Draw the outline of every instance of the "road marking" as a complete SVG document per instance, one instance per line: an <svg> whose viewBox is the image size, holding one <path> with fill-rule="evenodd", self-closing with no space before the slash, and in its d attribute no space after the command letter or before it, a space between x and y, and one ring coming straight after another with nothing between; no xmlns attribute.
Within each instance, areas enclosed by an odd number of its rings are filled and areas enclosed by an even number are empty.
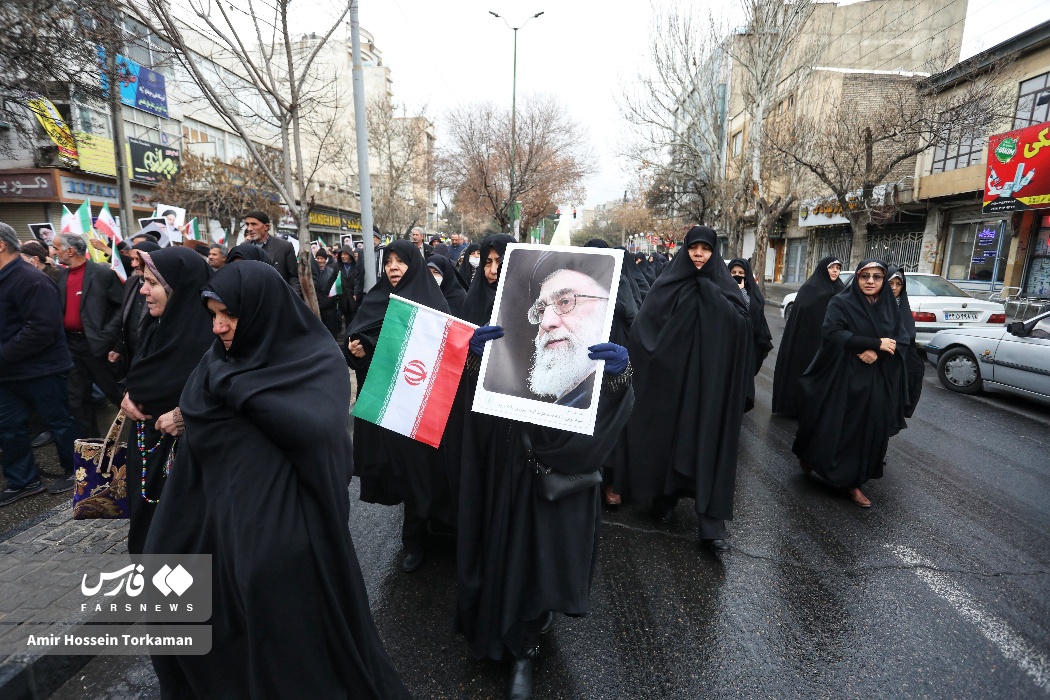
<svg viewBox="0 0 1050 700"><path fill-rule="evenodd" d="M944 599L963 617L975 625L983 636L996 646L1004 657L1018 664L1040 688L1050 693L1050 659L1002 619L982 609L968 593L959 587L947 576L937 570L935 565L908 547L886 544L888 548L907 565L915 567L914 572L932 591Z"/></svg>

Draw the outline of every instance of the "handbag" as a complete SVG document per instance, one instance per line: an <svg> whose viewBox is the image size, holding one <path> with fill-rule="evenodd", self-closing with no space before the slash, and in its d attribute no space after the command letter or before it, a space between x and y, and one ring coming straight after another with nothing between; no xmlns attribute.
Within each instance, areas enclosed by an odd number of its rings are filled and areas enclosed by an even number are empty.
<svg viewBox="0 0 1050 700"><path fill-rule="evenodd" d="M124 428L126 417L121 410L117 415L105 438L77 439L74 445L74 462L75 488L73 496L73 519L116 519L129 517L129 507L126 484L126 465L127 443L120 439Z"/></svg>
<svg viewBox="0 0 1050 700"><path fill-rule="evenodd" d="M541 465L535 457L532 448L531 440L526 429L522 429L523 440L526 450L526 460L531 463L535 473L535 484L537 493L544 499L550 501L556 501L573 494L598 486L602 483L602 474L600 469L578 474L570 474L554 470Z"/></svg>

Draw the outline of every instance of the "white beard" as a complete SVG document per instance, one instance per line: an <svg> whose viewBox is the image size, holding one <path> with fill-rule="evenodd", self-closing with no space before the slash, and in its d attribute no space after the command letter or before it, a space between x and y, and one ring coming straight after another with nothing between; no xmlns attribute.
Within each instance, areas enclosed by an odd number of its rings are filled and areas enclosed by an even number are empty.
<svg viewBox="0 0 1050 700"><path fill-rule="evenodd" d="M603 318L596 314L582 320L577 331L573 332L560 328L537 337L534 342L536 347L528 380L530 390L535 394L557 399L581 383L595 368L596 362L588 357L588 347L599 342L598 334ZM545 344L555 339L566 339L566 344L553 348L546 348Z"/></svg>

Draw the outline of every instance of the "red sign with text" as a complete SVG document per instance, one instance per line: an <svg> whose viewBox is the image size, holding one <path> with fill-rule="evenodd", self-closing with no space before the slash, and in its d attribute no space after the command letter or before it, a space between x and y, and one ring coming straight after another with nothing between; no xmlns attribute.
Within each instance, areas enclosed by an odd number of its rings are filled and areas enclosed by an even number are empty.
<svg viewBox="0 0 1050 700"><path fill-rule="evenodd" d="M989 137L986 176L983 209L984 213L998 213L1029 209L1050 207L1050 122L995 135Z"/></svg>

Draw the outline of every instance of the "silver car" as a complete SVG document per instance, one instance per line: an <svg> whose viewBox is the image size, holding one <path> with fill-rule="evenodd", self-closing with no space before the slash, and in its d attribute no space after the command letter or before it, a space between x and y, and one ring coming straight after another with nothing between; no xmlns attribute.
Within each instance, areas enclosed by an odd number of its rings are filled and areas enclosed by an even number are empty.
<svg viewBox="0 0 1050 700"><path fill-rule="evenodd" d="M1018 321L1010 323L1007 327L963 328L938 331L926 346L927 357L936 366L940 382L949 390L970 394L985 390L1008 392L1032 398L1050 404L1050 311L1025 322Z"/></svg>

